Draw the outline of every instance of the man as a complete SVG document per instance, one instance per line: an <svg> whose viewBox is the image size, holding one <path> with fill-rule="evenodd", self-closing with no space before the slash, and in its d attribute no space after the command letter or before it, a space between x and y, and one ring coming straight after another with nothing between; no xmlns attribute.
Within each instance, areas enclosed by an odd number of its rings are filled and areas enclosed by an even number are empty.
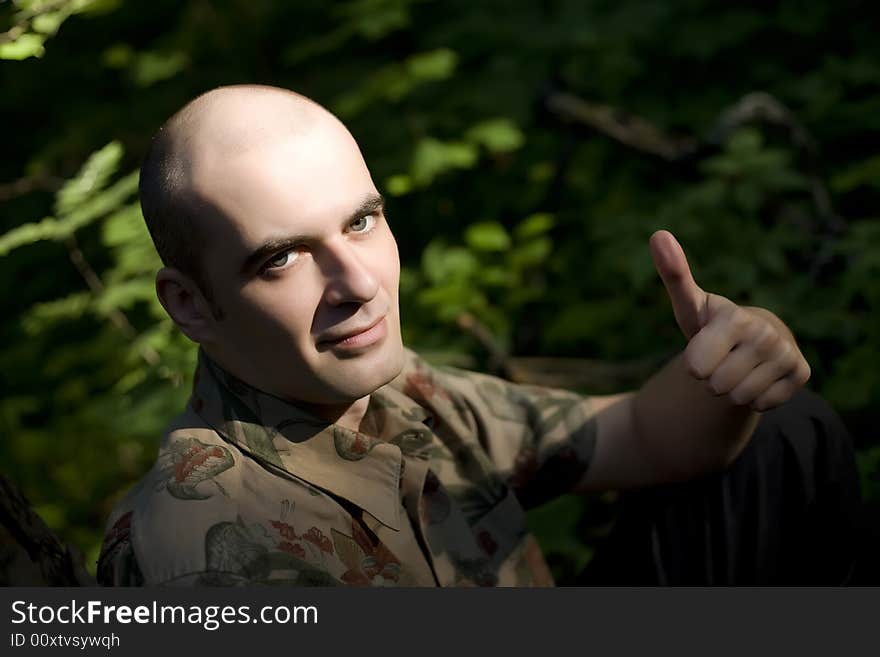
<svg viewBox="0 0 880 657"><path fill-rule="evenodd" d="M145 218L165 266L156 277L157 295L176 325L201 348L191 402L165 435L156 465L113 513L99 564L99 581L118 584L473 585L548 585L554 583L536 542L526 530L523 509L563 493L636 488L700 479L731 464L749 443L763 412L785 403L805 384L811 372L789 330L768 310L742 307L696 286L678 242L665 230L652 235L650 249L688 347L637 392L586 399L567 392L515 385L485 375L433 368L402 346L398 308L399 258L382 200L353 137L333 115L301 95L271 87L237 86L217 89L195 99L167 122L156 136L142 168L141 197Z"/></svg>

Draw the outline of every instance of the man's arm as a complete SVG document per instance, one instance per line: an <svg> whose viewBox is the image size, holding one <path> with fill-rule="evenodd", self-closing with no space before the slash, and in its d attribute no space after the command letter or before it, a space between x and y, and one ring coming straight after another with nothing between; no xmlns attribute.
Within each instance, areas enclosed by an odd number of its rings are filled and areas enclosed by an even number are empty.
<svg viewBox="0 0 880 657"><path fill-rule="evenodd" d="M784 403L809 379L810 371L790 331L770 310L739 306L722 296L704 293L694 282L678 242L661 237L659 243L652 240L655 262L670 295L677 322L689 341L687 348L650 379L639 392L593 398L597 413L597 443L591 466L575 491L629 488L690 479L727 466L742 451L755 429L760 412Z"/></svg>
<svg viewBox="0 0 880 657"><path fill-rule="evenodd" d="M724 467L730 463L747 443L760 416L747 407L733 405L726 398L713 396L703 384L687 372L682 355L678 355L648 381L638 392L591 398L598 409L596 447L589 470L575 492L634 488L692 479Z"/></svg>

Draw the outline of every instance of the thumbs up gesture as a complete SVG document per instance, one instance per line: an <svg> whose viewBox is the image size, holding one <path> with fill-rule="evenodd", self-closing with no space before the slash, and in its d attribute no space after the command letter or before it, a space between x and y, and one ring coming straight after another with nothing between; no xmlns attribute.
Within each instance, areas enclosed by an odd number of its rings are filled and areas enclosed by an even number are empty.
<svg viewBox="0 0 880 657"><path fill-rule="evenodd" d="M682 247L670 232L662 230L654 233L649 240L653 260L670 298L675 318L688 343L684 353L684 363L692 376L705 382L710 391L717 396L726 395L733 405L749 405L754 411L764 411L787 402L810 378L810 368L790 332L776 316L764 309L739 306L725 297L706 292L695 283Z"/></svg>

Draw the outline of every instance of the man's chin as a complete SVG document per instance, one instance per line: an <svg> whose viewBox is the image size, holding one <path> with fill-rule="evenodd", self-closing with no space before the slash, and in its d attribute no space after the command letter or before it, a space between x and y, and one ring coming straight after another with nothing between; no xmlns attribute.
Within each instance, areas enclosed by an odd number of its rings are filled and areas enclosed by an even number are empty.
<svg viewBox="0 0 880 657"><path fill-rule="evenodd" d="M403 367L404 361L404 353L402 348L394 349L383 349L381 353L375 354L372 358L366 359L358 363L356 369L364 382L369 381L370 392L388 383L399 375Z"/></svg>
<svg viewBox="0 0 880 657"><path fill-rule="evenodd" d="M365 354L363 358L353 359L338 362L334 368L335 387L351 399L359 399L375 391L390 382L401 373L404 363L404 352L401 344L378 350L372 354Z"/></svg>

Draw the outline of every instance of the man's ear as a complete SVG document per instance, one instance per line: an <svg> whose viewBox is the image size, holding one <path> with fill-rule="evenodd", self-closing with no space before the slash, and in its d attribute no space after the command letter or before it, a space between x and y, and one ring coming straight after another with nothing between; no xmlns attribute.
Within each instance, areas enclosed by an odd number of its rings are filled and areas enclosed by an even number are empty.
<svg viewBox="0 0 880 657"><path fill-rule="evenodd" d="M199 287L190 277L171 267L163 267L156 275L156 293L163 308L182 332L192 341L201 344L213 341L216 322L211 305L207 300Z"/></svg>

